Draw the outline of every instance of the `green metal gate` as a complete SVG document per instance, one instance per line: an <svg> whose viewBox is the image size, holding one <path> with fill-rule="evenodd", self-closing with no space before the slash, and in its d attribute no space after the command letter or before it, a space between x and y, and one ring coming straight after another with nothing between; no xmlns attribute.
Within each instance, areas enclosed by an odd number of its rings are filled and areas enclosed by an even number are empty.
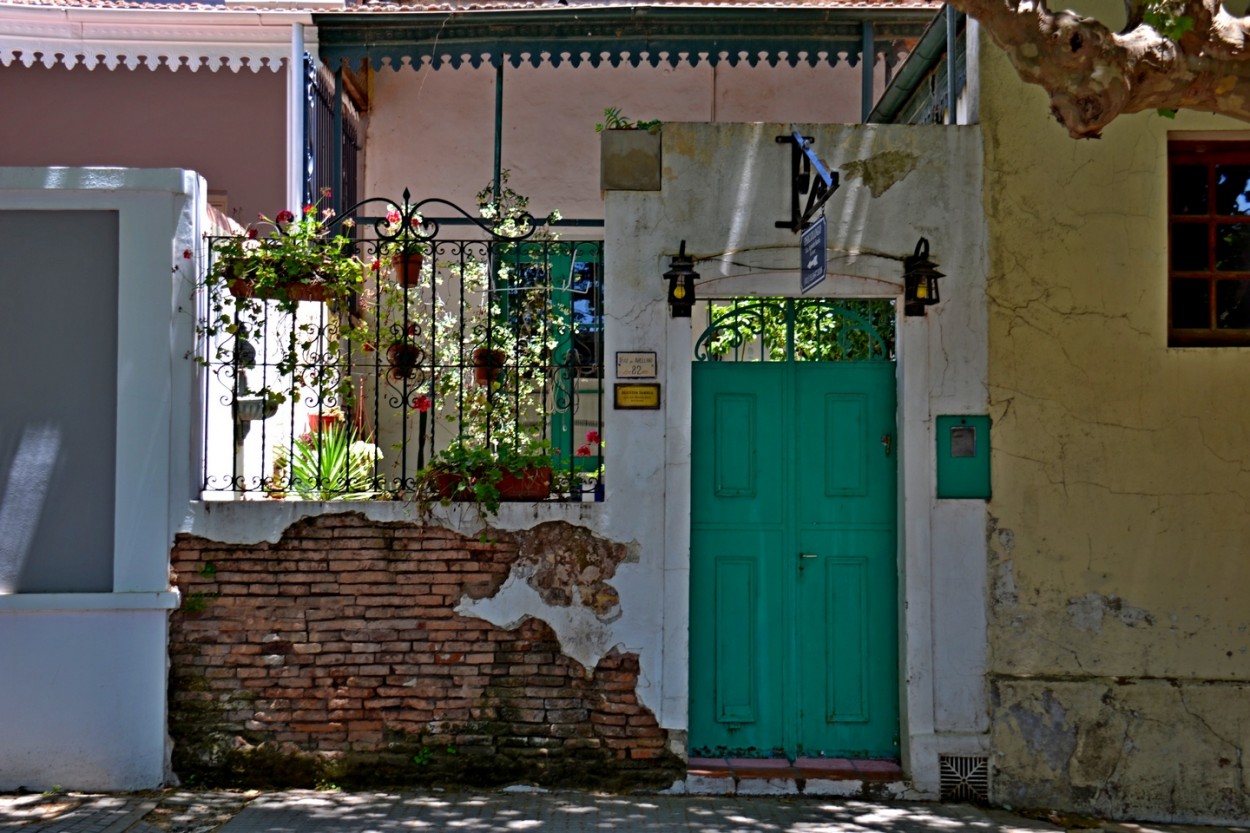
<svg viewBox="0 0 1250 833"><path fill-rule="evenodd" d="M889 302L765 299L719 308L697 345L693 370L690 737L691 754L765 756L898 757L898 728L895 401L895 364L892 353L892 307Z"/></svg>

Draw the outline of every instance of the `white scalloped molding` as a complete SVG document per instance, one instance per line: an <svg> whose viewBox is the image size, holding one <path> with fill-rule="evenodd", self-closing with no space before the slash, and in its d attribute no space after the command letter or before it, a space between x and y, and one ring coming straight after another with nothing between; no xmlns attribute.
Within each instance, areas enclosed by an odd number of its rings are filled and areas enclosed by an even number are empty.
<svg viewBox="0 0 1250 833"><path fill-rule="evenodd" d="M316 50L315 28L307 11L163 11L15 6L0 4L0 64L8 66L16 61L27 67L40 63L50 68L60 63L69 69L80 65L90 70L102 65L108 69L141 67L216 71L224 67L236 72L242 69L279 71L291 52L291 25L305 23L305 46L314 55Z"/></svg>

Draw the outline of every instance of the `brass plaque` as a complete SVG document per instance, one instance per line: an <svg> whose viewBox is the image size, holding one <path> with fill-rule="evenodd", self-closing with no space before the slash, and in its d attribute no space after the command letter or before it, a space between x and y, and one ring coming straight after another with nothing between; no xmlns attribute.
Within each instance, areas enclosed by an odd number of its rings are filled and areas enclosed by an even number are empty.
<svg viewBox="0 0 1250 833"><path fill-rule="evenodd" d="M657 374L657 353L652 351L617 351L616 356L616 377L622 379L655 378Z"/></svg>
<svg viewBox="0 0 1250 833"><path fill-rule="evenodd" d="M616 383L614 387L614 409L629 409L656 410L660 408L660 383Z"/></svg>

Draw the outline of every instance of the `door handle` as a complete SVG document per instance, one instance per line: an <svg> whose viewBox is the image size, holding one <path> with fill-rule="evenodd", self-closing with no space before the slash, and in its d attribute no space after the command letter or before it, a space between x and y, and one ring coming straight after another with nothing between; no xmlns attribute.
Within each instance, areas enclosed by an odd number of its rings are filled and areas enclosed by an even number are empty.
<svg viewBox="0 0 1250 833"><path fill-rule="evenodd" d="M797 566L801 575L805 566L805 561L809 559L814 559L818 558L818 554L812 553L800 553L799 552Z"/></svg>
<svg viewBox="0 0 1250 833"><path fill-rule="evenodd" d="M885 456L890 457L892 449L892 445L893 437L891 433L882 434L881 440L884 450Z"/></svg>

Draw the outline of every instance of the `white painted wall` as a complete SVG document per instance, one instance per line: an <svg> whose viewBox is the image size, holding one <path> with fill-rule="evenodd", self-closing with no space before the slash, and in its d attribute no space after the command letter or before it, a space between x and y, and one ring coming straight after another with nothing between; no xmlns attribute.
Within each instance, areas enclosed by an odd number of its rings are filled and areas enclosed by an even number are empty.
<svg viewBox="0 0 1250 833"><path fill-rule="evenodd" d="M200 236L206 196L203 179L188 171L103 168L0 168L0 211L55 210L117 211L119 222L118 258L116 492L112 593L0 594L0 663L6 683L0 690L0 790L18 788L138 789L157 786L165 780L165 698L167 610L177 605L177 594L169 590L168 555L176 529L194 492L190 464L193 445L194 369L186 354L193 348L193 281L202 260ZM47 245L60 245L52 228Z"/></svg>
<svg viewBox="0 0 1250 833"><path fill-rule="evenodd" d="M606 623L586 611L547 608L521 576L513 576L493 599L463 601L457 610L508 628L530 615L552 625L564 652L590 667L613 648L640 654L639 698L666 729L681 731L687 727L691 320L669 318L662 275L683 238L698 259L703 292L782 295L798 294L798 237L773 225L788 215L789 148L775 142L787 124L670 124L663 127L663 191L607 193L605 246L611 275L605 283L607 386L611 390L616 350L655 350L659 358L662 411L605 411L607 501L595 504L505 504L491 525L510 530L560 518L630 546L630 555L611 582L620 594L621 617ZM922 318L899 318L901 663L904 763L919 796L936 796L938 753L971 754L985 749L985 503L935 500L935 450L932 426L935 415L986 412L985 227L981 205L981 135L978 127L941 127L800 125L822 157L842 174L842 187L828 203L830 278L813 293L828 296L901 297L902 260L924 234L945 278L941 303ZM340 510L335 504L244 502L198 504L185 529L213 540L246 543L278 540L288 525L306 515ZM469 534L487 524L469 504L434 508L434 519ZM415 507L390 503L356 503L350 508L379 520L418 520ZM896 173L877 176L878 196L851 172L855 163L874 159Z"/></svg>
<svg viewBox="0 0 1250 833"><path fill-rule="evenodd" d="M800 125L820 155L842 174L842 188L828 203L830 277L813 295L899 297L903 257L912 253L918 237L926 236L944 273L943 303L923 318L899 319L900 542L904 763L919 796L937 793L937 752L964 754L984 748L986 718L984 588L985 556L983 501L935 501L933 418L940 414L986 412L985 225L981 209L980 134L978 128ZM665 412L609 412L608 470L628 469L623 485L613 476L610 497L639 518L665 519L663 550L642 555L663 591L661 726L684 729L687 714L691 322L668 317L662 275L683 238L698 261L703 293L798 295L798 237L773 225L788 214L789 149L774 142L786 125L667 124L663 132L663 191L608 193L606 257L613 267L606 286L607 356L618 350L660 349ZM853 172L856 161L880 166L876 194ZM622 596L622 606L648 601ZM662 468L665 489L653 488Z"/></svg>

